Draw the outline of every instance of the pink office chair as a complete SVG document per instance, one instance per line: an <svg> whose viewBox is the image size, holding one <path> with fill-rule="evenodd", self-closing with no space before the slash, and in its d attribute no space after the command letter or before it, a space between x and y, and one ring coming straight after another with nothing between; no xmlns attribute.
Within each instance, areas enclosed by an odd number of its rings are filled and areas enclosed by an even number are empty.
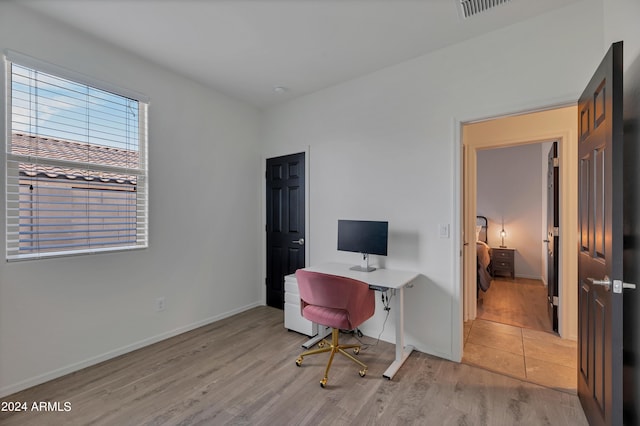
<svg viewBox="0 0 640 426"><path fill-rule="evenodd" d="M374 291L369 288L368 284L354 279L322 273L298 270L296 274L301 301L301 312L303 317L315 323L332 328L332 339L331 343L323 339L319 344L319 349L310 350L302 353L296 360L296 365L301 366L304 356L327 352L331 352L324 376L320 383L321 387L326 387L329 371L335 354L340 353L363 367L359 372L361 377L366 376L367 366L359 360L344 350L352 348L356 356L360 350L360 344L340 345L338 339L340 329L353 330L372 316L375 310Z"/></svg>

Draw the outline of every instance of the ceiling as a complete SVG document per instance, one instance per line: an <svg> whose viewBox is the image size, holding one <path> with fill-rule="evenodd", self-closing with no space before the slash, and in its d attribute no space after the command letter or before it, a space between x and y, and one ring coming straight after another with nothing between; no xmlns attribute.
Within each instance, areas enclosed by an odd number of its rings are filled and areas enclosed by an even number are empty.
<svg viewBox="0 0 640 426"><path fill-rule="evenodd" d="M462 19L458 6L460 0L82 0L16 0L16 2L91 34L228 95L261 108L316 91L532 17L581 0L514 0L467 19ZM279 94L275 87L283 87Z"/></svg>

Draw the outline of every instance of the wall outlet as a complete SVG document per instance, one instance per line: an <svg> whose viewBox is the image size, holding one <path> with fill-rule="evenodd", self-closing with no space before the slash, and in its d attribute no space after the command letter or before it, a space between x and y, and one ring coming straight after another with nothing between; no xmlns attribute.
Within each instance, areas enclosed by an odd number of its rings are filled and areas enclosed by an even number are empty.
<svg viewBox="0 0 640 426"><path fill-rule="evenodd" d="M156 300L156 310L157 312L164 311L166 308L166 301L165 297L158 297Z"/></svg>

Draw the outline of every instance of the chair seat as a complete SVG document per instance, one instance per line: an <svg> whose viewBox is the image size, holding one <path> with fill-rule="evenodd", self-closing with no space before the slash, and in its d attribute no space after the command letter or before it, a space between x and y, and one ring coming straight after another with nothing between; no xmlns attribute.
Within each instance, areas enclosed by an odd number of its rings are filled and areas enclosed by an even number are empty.
<svg viewBox="0 0 640 426"><path fill-rule="evenodd" d="M351 323L349 314L346 310L312 305L308 305L303 308L303 317L313 322L337 329L345 329L350 330L355 328Z"/></svg>

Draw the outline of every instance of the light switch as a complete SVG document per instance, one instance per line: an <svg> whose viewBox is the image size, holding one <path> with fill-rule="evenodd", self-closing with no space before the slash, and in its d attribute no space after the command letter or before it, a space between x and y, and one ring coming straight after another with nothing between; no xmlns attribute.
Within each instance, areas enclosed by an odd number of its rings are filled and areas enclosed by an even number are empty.
<svg viewBox="0 0 640 426"><path fill-rule="evenodd" d="M439 234L440 238L449 238L449 224L440 224L439 227Z"/></svg>

